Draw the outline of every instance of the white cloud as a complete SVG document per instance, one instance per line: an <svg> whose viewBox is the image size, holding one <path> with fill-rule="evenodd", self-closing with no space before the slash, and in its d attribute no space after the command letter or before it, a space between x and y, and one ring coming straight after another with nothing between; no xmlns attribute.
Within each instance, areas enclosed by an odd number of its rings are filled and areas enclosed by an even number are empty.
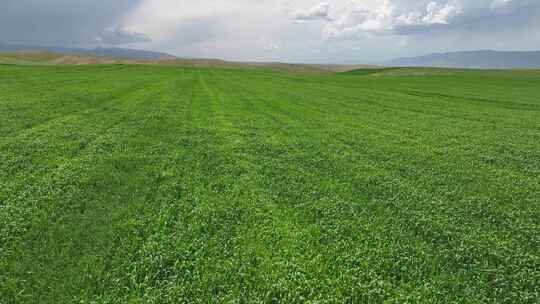
<svg viewBox="0 0 540 304"><path fill-rule="evenodd" d="M281 47L275 43L267 43L264 47L265 50L270 51L277 51L281 49Z"/></svg>
<svg viewBox="0 0 540 304"><path fill-rule="evenodd" d="M445 24L449 24L451 19L458 15L462 13L461 5L457 2L452 3L448 2L444 4L445 5L432 1L427 4L427 5L424 13L417 11L406 13L399 15L396 19L396 25L424 25Z"/></svg>
<svg viewBox="0 0 540 304"><path fill-rule="evenodd" d="M147 35L126 27L111 27L102 32L96 39L99 43L104 43L106 44L117 45L135 43L149 42L153 40Z"/></svg>
<svg viewBox="0 0 540 304"><path fill-rule="evenodd" d="M297 21L320 20L327 20L327 21L331 20L329 16L330 10L330 5L327 3L321 3L309 9L300 9L295 11L292 16L292 19Z"/></svg>
<svg viewBox="0 0 540 304"><path fill-rule="evenodd" d="M508 5L513 1L511 0L493 0L490 5L490 8L493 9L498 9L504 7Z"/></svg>
<svg viewBox="0 0 540 304"><path fill-rule="evenodd" d="M448 24L451 19L457 15L461 14L461 7L458 3L452 4L448 2L443 5L432 1L428 5L426 9L426 15L422 19L422 24Z"/></svg>
<svg viewBox="0 0 540 304"><path fill-rule="evenodd" d="M395 7L388 1L383 1L382 4L375 8L369 8L362 5L356 6L345 13L345 14L335 21L326 26L323 32L325 38L354 38L362 34L384 33L392 30L395 11Z"/></svg>
<svg viewBox="0 0 540 304"><path fill-rule="evenodd" d="M428 27L434 25L446 25L450 23L452 19L462 13L461 5L457 2L453 1L449 1L443 4L432 1L428 3L422 11L412 10L394 5L390 0L385 0L377 6L373 8L369 8L362 5L358 5L350 9L340 18L326 26L323 32L325 37L330 38L343 38L345 39L356 38L360 36L369 36L385 34L398 34L403 27Z"/></svg>

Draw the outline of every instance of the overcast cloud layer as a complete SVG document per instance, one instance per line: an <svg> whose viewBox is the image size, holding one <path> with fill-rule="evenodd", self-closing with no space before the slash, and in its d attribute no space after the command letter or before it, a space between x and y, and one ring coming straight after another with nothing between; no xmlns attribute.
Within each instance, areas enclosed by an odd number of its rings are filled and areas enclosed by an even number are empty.
<svg viewBox="0 0 540 304"><path fill-rule="evenodd" d="M272 60L306 62L360 63L382 61L393 57L418 55L433 52L480 49L517 50L540 49L540 0L335 0L326 2L306 0L268 0L264 1L244 0L67 0L4 0L0 12L0 42L63 46L93 47L98 46L121 46L169 52L175 55L193 57L216 57L235 60Z"/></svg>

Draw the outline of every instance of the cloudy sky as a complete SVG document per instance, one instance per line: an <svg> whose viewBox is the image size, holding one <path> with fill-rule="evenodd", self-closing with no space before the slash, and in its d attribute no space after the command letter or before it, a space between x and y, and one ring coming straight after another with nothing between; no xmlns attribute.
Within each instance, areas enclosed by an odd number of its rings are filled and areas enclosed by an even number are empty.
<svg viewBox="0 0 540 304"><path fill-rule="evenodd" d="M540 49L540 0L334 0L325 2L317 0L51 0L3 0L0 15L0 43L16 43L80 47L111 46L155 50L188 57L214 57L232 60L273 60L301 62L349 63L377 62L397 57L417 55L433 52L480 49L515 50Z"/></svg>

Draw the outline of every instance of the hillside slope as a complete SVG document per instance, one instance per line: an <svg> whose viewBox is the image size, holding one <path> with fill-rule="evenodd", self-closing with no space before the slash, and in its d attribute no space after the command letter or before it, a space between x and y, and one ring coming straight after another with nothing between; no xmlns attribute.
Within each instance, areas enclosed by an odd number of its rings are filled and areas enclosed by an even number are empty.
<svg viewBox="0 0 540 304"><path fill-rule="evenodd" d="M180 58L168 56L151 59L144 59L113 57L99 56L85 54L69 53L56 53L40 50L20 50L12 52L0 52L0 64L53 65L80 65L103 64L132 64L161 65L191 67L218 68L237 69L260 69L298 73L310 73L319 74L343 72L360 68L369 69L378 69L378 66L362 65L307 64L291 63L269 62L235 62L218 59L190 58Z"/></svg>
<svg viewBox="0 0 540 304"><path fill-rule="evenodd" d="M122 48L97 48L91 49L48 46L1 44L0 42L0 52L9 53L9 52L30 51L28 50L67 55L79 55L103 57L127 59L155 60L165 58L173 58L174 56L161 52L132 49Z"/></svg>

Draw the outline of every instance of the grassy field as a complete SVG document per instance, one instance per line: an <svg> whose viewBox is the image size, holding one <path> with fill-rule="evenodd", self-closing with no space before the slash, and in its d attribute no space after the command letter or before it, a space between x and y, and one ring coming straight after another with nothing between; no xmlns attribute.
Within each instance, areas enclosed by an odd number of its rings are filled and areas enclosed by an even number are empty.
<svg viewBox="0 0 540 304"><path fill-rule="evenodd" d="M91 66L0 66L0 304L15 303L540 303L540 71L478 71L419 69L395 69L328 75L294 75L276 72L117 65Z"/></svg>

